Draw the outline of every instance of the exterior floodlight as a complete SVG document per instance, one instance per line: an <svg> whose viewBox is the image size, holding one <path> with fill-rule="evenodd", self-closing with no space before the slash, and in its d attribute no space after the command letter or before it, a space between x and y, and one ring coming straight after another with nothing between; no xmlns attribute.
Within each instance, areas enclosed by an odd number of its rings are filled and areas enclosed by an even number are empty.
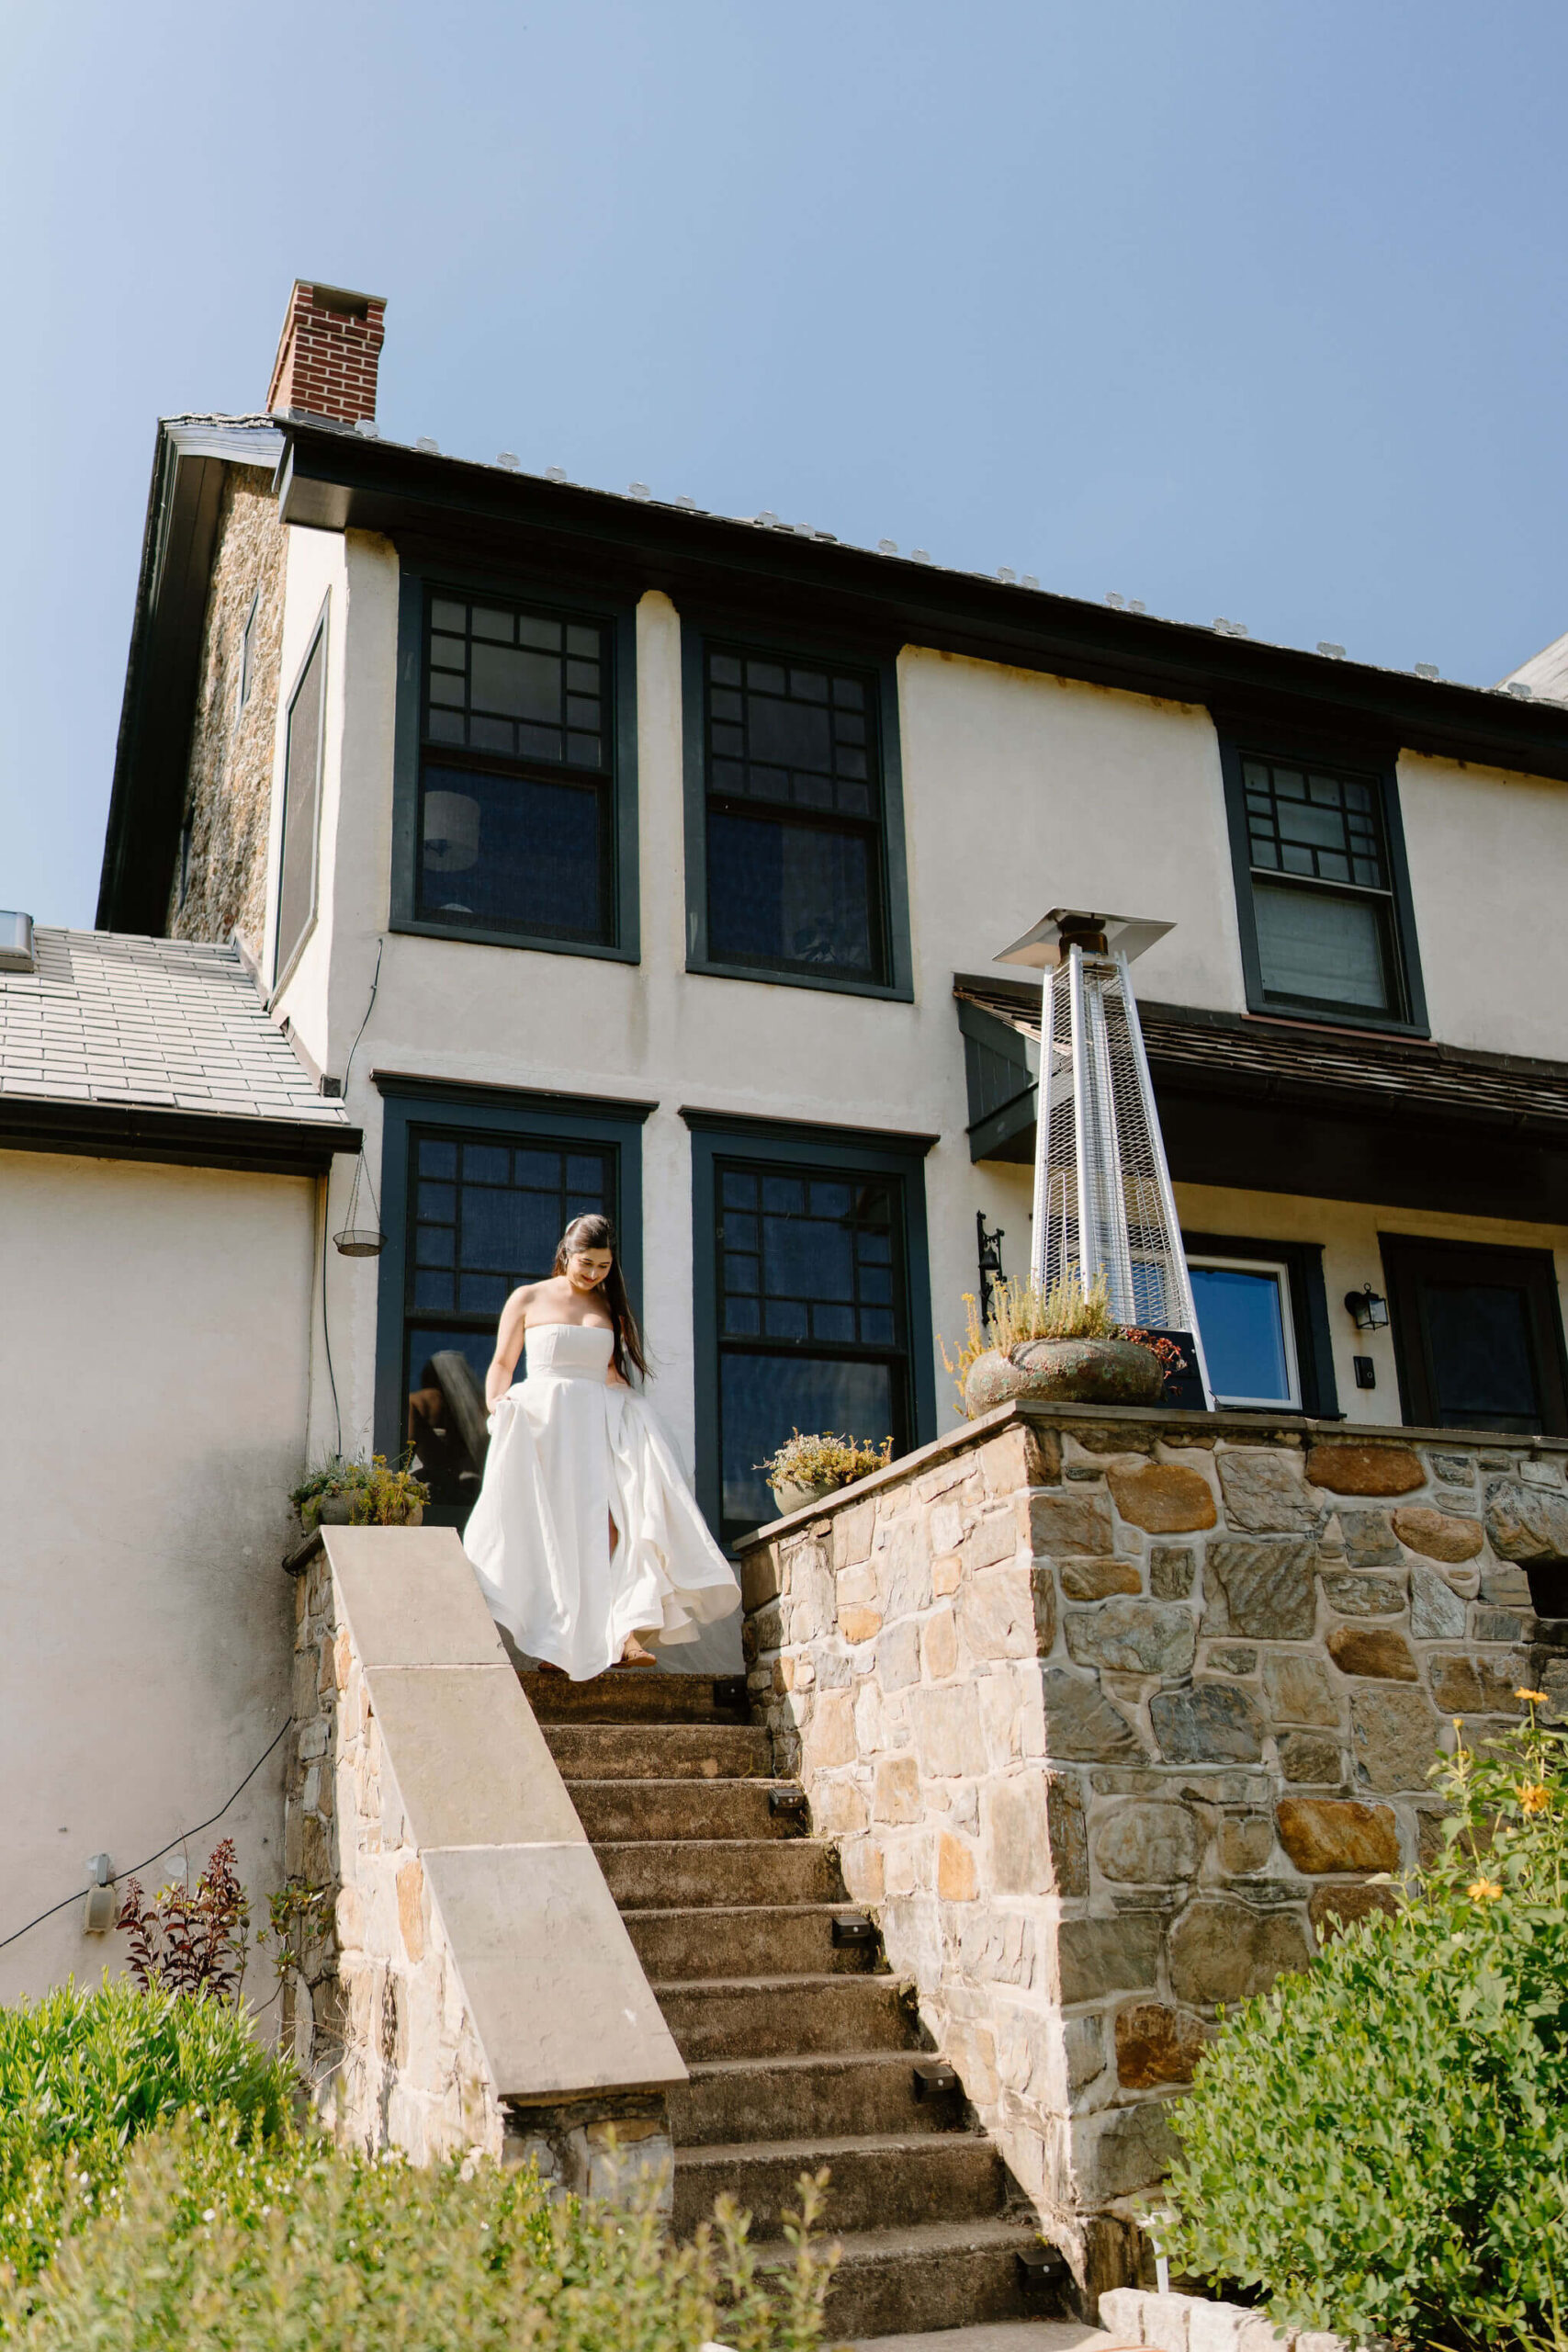
<svg viewBox="0 0 1568 2352"><path fill-rule="evenodd" d="M1167 1159L1128 967L1173 928L1168 922L1057 907L996 960L1042 970L1043 975L1031 1277L1047 1292L1066 1275L1077 1273L1087 1288L1104 1274L1112 1315L1127 1328L1188 1337L1206 1404L1213 1401Z"/></svg>

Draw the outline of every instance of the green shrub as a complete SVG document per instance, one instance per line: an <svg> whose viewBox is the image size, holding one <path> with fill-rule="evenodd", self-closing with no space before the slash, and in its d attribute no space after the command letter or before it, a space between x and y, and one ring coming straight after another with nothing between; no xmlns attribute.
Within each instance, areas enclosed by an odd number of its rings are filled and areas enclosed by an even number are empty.
<svg viewBox="0 0 1568 2352"><path fill-rule="evenodd" d="M315 2132L294 2133L272 2148L243 2145L232 2128L189 2117L145 2140L129 2165L116 2209L68 2240L57 2263L26 2298L15 2290L0 2308L0 2337L43 2352L298 2352L317 2345L339 2352L498 2352L514 2346L536 2352L686 2352L716 2336L740 2352L815 2352L829 2267L798 2230L795 2265L773 2288L759 2281L741 2221L728 2209L690 2245L672 2245L647 2201L626 2211L545 2197L532 2171L506 2174L492 2165L418 2170L400 2161L344 2155ZM817 2191L805 2182L807 2221Z"/></svg>
<svg viewBox="0 0 1568 2352"><path fill-rule="evenodd" d="M1568 1780L1562 1734L1540 1727L1531 1720L1479 1756L1462 1748L1435 1770L1450 1806L1443 1858L1403 1894L1397 1917L1367 1920L1327 1947L1310 1974L1288 1979L1226 2021L1171 2118L1184 2152L1168 2184L1172 2211L1159 2227L1163 2245L1181 2269L1259 2290L1276 2322L1421 2346L1568 2345Z"/></svg>
<svg viewBox="0 0 1568 2352"><path fill-rule="evenodd" d="M295 2086L292 2070L260 2046L244 2014L210 1998L139 1992L130 1983L107 1981L91 1993L68 1983L36 2001L0 2009L0 2263L26 2281L51 2258L65 2228L82 2226L119 2183L127 2147L135 2138L177 2112L227 2110L239 2138L262 2143L288 2132Z"/></svg>

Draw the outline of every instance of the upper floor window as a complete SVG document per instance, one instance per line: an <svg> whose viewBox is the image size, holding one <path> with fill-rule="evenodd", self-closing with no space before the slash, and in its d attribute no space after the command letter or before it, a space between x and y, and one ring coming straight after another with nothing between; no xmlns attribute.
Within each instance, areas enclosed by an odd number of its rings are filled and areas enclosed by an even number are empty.
<svg viewBox="0 0 1568 2352"><path fill-rule="evenodd" d="M275 973L275 985L285 977L315 918L321 783L324 733L327 617L323 609L288 708Z"/></svg>
<svg viewBox="0 0 1568 2352"><path fill-rule="evenodd" d="M1386 1027L1425 1026L1393 775L1303 757L1282 757L1242 746L1232 750L1227 763L1249 1003L1254 1011L1293 1012Z"/></svg>
<svg viewBox="0 0 1568 2352"><path fill-rule="evenodd" d="M423 658L415 916L442 928L610 944L615 937L614 689L611 628L597 620L567 616L497 600L431 594Z"/></svg>
<svg viewBox="0 0 1568 2352"><path fill-rule="evenodd" d="M687 723L696 752L688 832L692 967L890 994L908 994L902 891L902 851L886 718L892 692L880 669L722 642L706 642L688 677Z"/></svg>

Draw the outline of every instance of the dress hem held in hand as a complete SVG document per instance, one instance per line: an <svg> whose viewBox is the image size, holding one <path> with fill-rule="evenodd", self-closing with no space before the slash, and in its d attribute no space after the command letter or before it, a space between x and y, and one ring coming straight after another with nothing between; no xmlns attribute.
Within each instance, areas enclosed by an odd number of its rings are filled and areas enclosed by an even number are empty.
<svg viewBox="0 0 1568 2352"><path fill-rule="evenodd" d="M739 1584L701 1516L668 1436L644 1397L607 1381L614 1335L604 1327L544 1323L526 1330L526 1376L500 1399L491 1419L491 1438L481 1488L463 1541L492 1616L524 1654L556 1666L576 1680L588 1680L618 1662L631 1635L663 1648L694 1642L701 1626L731 1613L740 1601Z"/></svg>

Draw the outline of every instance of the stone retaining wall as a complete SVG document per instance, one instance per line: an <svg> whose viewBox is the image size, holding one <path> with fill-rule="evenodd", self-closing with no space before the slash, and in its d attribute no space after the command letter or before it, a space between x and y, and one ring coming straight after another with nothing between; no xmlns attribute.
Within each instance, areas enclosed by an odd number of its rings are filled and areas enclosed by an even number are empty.
<svg viewBox="0 0 1568 2352"><path fill-rule="evenodd" d="M1171 2147L1165 2104L1190 2076L1216 2012L1308 1962L1320 1935L1392 1898L1377 1876L1416 1867L1438 1832L1427 1771L1451 1717L1477 1739L1515 1715L1521 1684L1568 1701L1568 1654L1531 1611L1526 1563L1568 1557L1567 1446L1433 1431L1349 1438L1339 1425L1251 1417L1010 1407L745 1546L746 1645L752 1702L775 1731L780 1770L799 1770L818 1832L838 1837L850 1893L876 1914L892 1965L914 1978L927 2023L1089 2290L1135 2276L1142 2257L1123 2200L1158 2179Z"/></svg>

